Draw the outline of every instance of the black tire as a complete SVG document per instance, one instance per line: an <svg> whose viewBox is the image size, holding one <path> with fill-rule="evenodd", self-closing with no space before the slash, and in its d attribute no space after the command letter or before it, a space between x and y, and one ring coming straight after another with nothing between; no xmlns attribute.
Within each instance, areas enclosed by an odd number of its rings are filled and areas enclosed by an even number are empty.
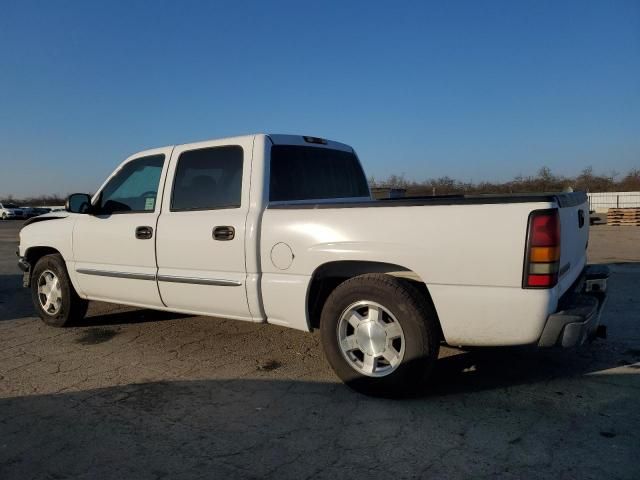
<svg viewBox="0 0 640 480"><path fill-rule="evenodd" d="M407 281L383 274L364 274L350 279L340 284L329 296L322 310L320 325L322 343L329 362L336 373L348 386L357 391L368 395L392 398L410 396L422 391L438 359L440 337L436 313L431 305L420 291ZM385 376L379 377L368 376L356 370L346 359L339 345L338 330L341 315L353 304L361 301L375 302L391 312L401 327L404 334L404 356L396 368Z"/></svg>
<svg viewBox="0 0 640 480"><path fill-rule="evenodd" d="M31 278L31 291L33 304L40 317L45 324L55 327L63 327L68 326L74 322L83 319L86 314L88 306L88 301L81 299L78 295L70 281L64 260L60 254L51 254L42 257L37 261L32 271ZM60 289L61 299L54 311L47 311L43 306L40 299L40 295L38 290L42 277L45 272L51 272L57 277Z"/></svg>

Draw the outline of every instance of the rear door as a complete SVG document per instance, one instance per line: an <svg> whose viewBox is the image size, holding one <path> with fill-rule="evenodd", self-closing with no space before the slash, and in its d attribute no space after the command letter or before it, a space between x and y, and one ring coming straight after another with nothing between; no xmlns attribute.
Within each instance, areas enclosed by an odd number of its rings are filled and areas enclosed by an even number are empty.
<svg viewBox="0 0 640 480"><path fill-rule="evenodd" d="M157 254L159 291L164 302L169 308L196 313L247 320L252 319L247 305L245 253L245 225L249 204L249 190L253 137L242 137L236 140L213 141L176 147L168 173L163 203L163 212L158 221Z"/></svg>

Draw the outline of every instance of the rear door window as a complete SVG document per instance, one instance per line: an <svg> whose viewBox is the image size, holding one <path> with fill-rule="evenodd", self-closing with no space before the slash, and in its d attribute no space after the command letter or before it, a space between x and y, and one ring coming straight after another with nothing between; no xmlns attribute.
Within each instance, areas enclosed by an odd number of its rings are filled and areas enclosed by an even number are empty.
<svg viewBox="0 0 640 480"><path fill-rule="evenodd" d="M183 152L180 156L176 167L171 204L171 211L207 210L229 208L239 208L241 203L243 160L243 149L239 146L224 146L220 147L205 148Z"/></svg>

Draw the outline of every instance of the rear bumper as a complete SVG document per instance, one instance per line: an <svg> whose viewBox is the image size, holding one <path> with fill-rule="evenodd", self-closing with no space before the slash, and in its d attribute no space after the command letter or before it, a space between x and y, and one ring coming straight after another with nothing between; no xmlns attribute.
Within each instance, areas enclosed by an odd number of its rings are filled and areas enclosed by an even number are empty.
<svg viewBox="0 0 640 480"><path fill-rule="evenodd" d="M556 312L550 315L547 320L538 344L541 347L550 347L554 346L569 347L580 345L586 340L595 336L598 331L601 313L607 298L607 280L610 273L608 267L599 265L588 265L574 287L561 298Z"/></svg>

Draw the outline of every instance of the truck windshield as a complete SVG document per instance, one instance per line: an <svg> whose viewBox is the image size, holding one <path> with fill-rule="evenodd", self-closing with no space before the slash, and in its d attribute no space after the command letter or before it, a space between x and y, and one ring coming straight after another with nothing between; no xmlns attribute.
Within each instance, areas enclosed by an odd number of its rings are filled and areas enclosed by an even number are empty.
<svg viewBox="0 0 640 480"><path fill-rule="evenodd" d="M270 177L270 189L269 200L273 202L278 201L290 201L369 197L369 193L366 178L356 156L351 152L325 148L285 145L274 145L271 150Z"/></svg>

